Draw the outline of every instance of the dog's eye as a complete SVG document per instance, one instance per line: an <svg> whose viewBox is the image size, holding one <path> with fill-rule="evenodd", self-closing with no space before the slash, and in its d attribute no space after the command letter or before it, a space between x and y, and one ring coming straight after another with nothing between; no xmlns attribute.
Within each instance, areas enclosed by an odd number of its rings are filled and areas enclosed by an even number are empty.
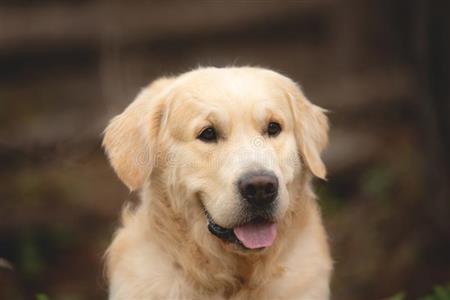
<svg viewBox="0 0 450 300"><path fill-rule="evenodd" d="M199 134L197 138L205 142L215 142L217 139L217 135L215 129L212 127L207 127Z"/></svg>
<svg viewBox="0 0 450 300"><path fill-rule="evenodd" d="M270 122L268 125L267 130L267 134L272 137L274 137L278 135L281 131L282 129L280 124L276 122Z"/></svg>

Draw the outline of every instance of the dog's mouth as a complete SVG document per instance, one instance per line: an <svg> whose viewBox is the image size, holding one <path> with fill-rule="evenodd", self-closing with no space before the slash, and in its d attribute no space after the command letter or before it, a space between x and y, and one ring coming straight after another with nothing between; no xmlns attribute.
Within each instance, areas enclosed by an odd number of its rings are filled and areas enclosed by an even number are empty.
<svg viewBox="0 0 450 300"><path fill-rule="evenodd" d="M215 223L213 219L205 208L205 212L208 222L208 230L223 241L237 244L246 249L261 249L269 247L274 243L277 235L277 224L271 220L261 217L257 217L252 219L248 222L239 225L232 228L225 228Z"/></svg>

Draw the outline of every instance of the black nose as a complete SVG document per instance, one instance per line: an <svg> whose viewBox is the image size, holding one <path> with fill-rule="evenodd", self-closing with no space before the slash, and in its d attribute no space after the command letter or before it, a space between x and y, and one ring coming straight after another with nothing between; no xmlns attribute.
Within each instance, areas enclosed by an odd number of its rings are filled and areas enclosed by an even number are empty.
<svg viewBox="0 0 450 300"><path fill-rule="evenodd" d="M250 173L245 175L239 180L238 185L240 193L244 199L245 199L251 204L255 206L262 206L267 205L273 202L277 196L278 190L278 180L274 173Z"/></svg>

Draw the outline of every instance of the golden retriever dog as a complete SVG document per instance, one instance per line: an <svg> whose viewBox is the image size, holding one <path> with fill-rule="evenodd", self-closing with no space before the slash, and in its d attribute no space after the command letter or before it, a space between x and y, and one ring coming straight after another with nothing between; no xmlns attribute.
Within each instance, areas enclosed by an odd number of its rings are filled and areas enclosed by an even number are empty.
<svg viewBox="0 0 450 300"><path fill-rule="evenodd" d="M138 190L141 196L140 204L134 210L124 209L122 224L107 252L107 270L110 286L109 297L114 300L163 299L296 299L308 300L329 299L329 282L332 266L326 237L316 199L311 187L312 177L325 178L326 169L320 155L327 143L328 125L324 110L308 101L294 82L276 72L261 68L247 67L216 68L208 67L188 72L177 77L159 79L143 90L124 112L112 119L105 131L103 144L114 170L131 191Z"/></svg>

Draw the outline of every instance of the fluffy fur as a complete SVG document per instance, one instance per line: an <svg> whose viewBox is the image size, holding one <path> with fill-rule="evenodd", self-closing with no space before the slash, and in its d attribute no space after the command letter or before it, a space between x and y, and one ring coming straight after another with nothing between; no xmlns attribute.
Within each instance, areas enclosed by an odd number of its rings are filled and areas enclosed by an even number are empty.
<svg viewBox="0 0 450 300"><path fill-rule="evenodd" d="M260 68L243 67L239 68L201 68L173 78L162 78L145 88L122 114L114 118L106 129L103 143L112 165L121 180L132 190L140 190L142 203L133 211L124 209L122 225L107 252L107 267L110 284L110 299L289 299L320 300L329 299L329 282L332 266L325 234L311 184L312 177L326 178L326 169L319 155L327 143L328 124L323 110L309 102L295 83L278 73ZM257 251L245 251L233 244L227 244L208 232L204 210L208 211L217 223L225 227L231 227L242 220L242 205L234 184L242 173L260 168L270 169L279 179L279 194L274 218L278 226L278 235L274 244L266 249ZM214 126L219 135L218 143L205 143L196 138L206 126ZM264 131L271 120L281 124L282 131L277 137L268 137Z"/></svg>

